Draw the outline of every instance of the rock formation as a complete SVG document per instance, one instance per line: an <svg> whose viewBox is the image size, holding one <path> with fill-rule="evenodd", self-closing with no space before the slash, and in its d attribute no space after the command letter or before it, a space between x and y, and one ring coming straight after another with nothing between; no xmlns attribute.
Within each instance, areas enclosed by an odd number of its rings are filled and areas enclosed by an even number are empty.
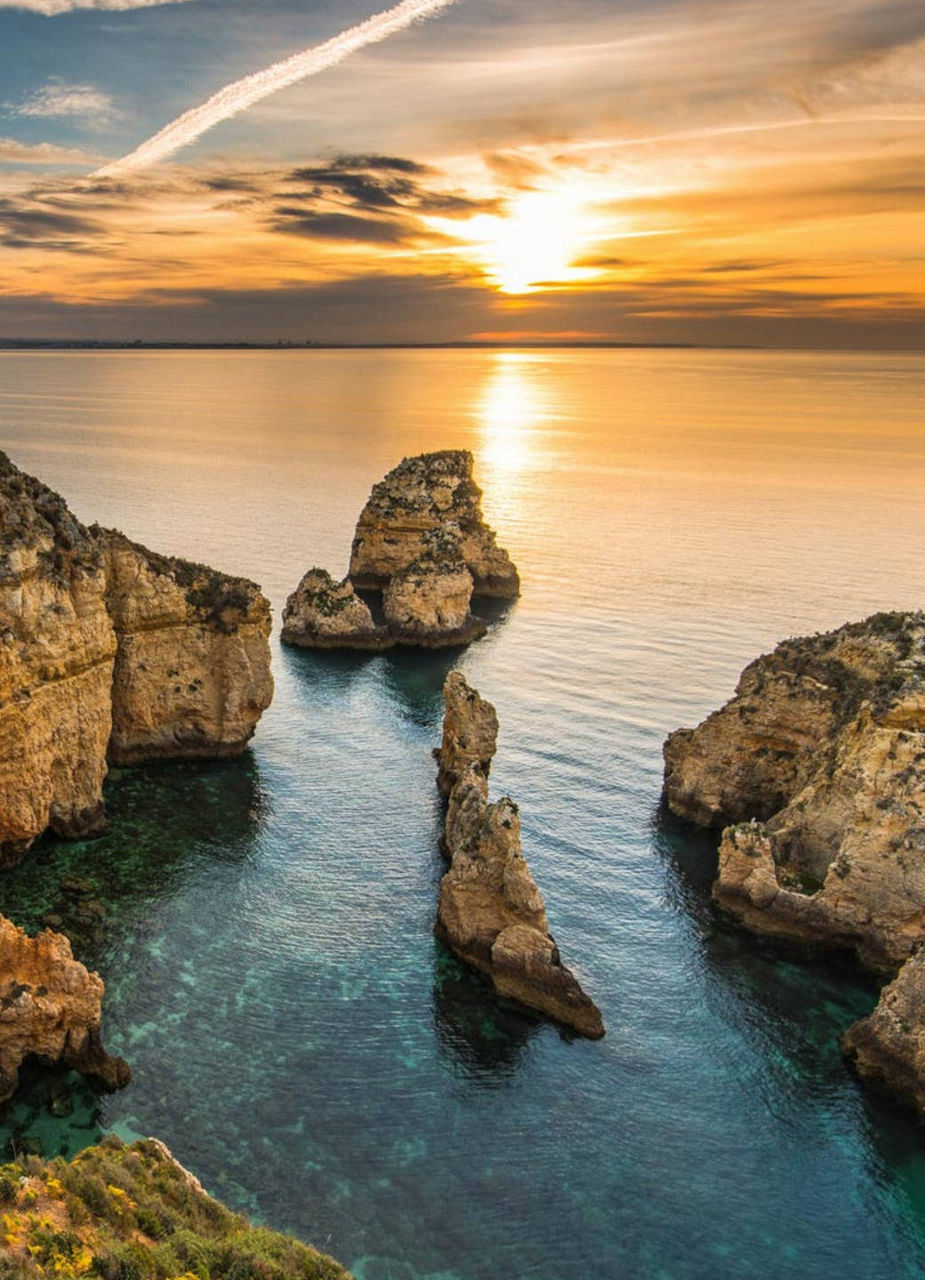
<svg viewBox="0 0 925 1280"><path fill-rule="evenodd" d="M925 931L925 614L880 615L824 635L788 641L746 668L733 699L696 729L674 733L665 745L665 796L672 811L705 825L736 823L723 833L716 900L756 930L854 948L869 965L889 972L909 956Z"/></svg>
<svg viewBox="0 0 925 1280"><path fill-rule="evenodd" d="M325 569L313 568L304 575L296 591L290 595L284 608L282 641L299 647L326 649L341 648L374 651L379 651L394 647L395 641L386 628L376 625L368 606L355 592L348 577L337 583Z"/></svg>
<svg viewBox="0 0 925 1280"><path fill-rule="evenodd" d="M100 1039L101 1000L104 992L103 980L73 959L69 942L63 936L46 931L31 939L9 921L0 916L0 1104L15 1092L20 1065L31 1057L46 1065L60 1064L79 1071L107 1090L126 1086L132 1075L123 1059L108 1056Z"/></svg>
<svg viewBox="0 0 925 1280"><path fill-rule="evenodd" d="M473 594L514 599L519 593L519 576L507 553L497 546L495 533L482 521L481 492L472 479L473 457L467 451L445 451L405 459L376 486L360 516L352 546L349 579L337 584L325 570L311 569L288 600L283 615L282 641L304 647L382 650L398 644L432 649L467 644L485 634L487 625L470 611ZM367 606L349 586L383 592L384 627L375 624Z"/></svg>
<svg viewBox="0 0 925 1280"><path fill-rule="evenodd" d="M386 623L391 633L399 643L426 648L440 648L467 644L485 634L488 627L470 611L474 579L456 547L441 553L429 552L392 575L383 591L383 606Z"/></svg>
<svg viewBox="0 0 925 1280"><path fill-rule="evenodd" d="M867 966L890 975L905 964L895 984L887 988L875 1014L850 1032L846 1042L861 1071L889 1078L891 1069L876 1067L879 1040L884 1061L925 1062L915 1046L920 1035L925 1047L925 1007L918 949L925 940L925 613L881 614L821 636L789 641L745 669L734 698L695 730L680 730L666 742L665 797L674 812L705 825L733 824L723 830L714 896L719 905L757 932L853 950ZM924 1017L917 1025L909 1013L918 1008Z"/></svg>
<svg viewBox="0 0 925 1280"><path fill-rule="evenodd" d="M0 866L15 863L47 827L61 836L86 836L103 828L102 786L108 757L118 761L198 755L224 755L242 750L272 695L268 639L271 623L269 605L254 585L183 561L157 556L116 533L81 525L61 498L0 455Z"/></svg>
<svg viewBox="0 0 925 1280"><path fill-rule="evenodd" d="M271 620L270 605L255 584L187 561L157 555L115 531L92 529L103 550L107 585L106 602L118 641L112 693L112 731L108 758L117 765L164 758L223 757L243 752L273 694L268 647Z"/></svg>
<svg viewBox="0 0 925 1280"><path fill-rule="evenodd" d="M544 902L522 853L518 807L507 797L489 804L487 776L498 730L494 708L470 688L459 672L450 672L444 690L446 709L443 744L438 754L441 791L448 796L444 848L451 865L441 881L435 934L460 958L489 975L496 991L548 1016L580 1034L597 1039L605 1034L600 1012L562 962L555 942L549 932Z"/></svg>
<svg viewBox="0 0 925 1280"><path fill-rule="evenodd" d="M468 451L450 450L406 458L375 486L358 520L352 550L349 573L355 587L384 589L392 576L417 561L432 548L428 535L448 534L458 541L461 557L472 575L475 595L511 599L519 595L520 585L517 571L507 552L497 545L495 533L484 522L481 512L481 491L473 480L473 457Z"/></svg>
<svg viewBox="0 0 925 1280"><path fill-rule="evenodd" d="M496 749L499 725L495 707L470 687L461 672L454 670L447 675L443 690L445 710L442 743L435 753L438 760L438 786L442 795L447 799L470 765L474 765L487 778Z"/></svg>
<svg viewBox="0 0 925 1280"><path fill-rule="evenodd" d="M17 861L46 826L63 836L87 835L103 827L102 788L111 722L110 697L117 642L105 604L106 583L101 549L68 510L63 500L38 481L21 473L0 453L0 866Z"/></svg>
<svg viewBox="0 0 925 1280"><path fill-rule="evenodd" d="M847 1056L864 1080L873 1087L888 1093L916 1108L925 1117L925 950L916 953L903 965L897 978L882 991L877 1005L872 1014L851 1026L843 1037L842 1046Z"/></svg>

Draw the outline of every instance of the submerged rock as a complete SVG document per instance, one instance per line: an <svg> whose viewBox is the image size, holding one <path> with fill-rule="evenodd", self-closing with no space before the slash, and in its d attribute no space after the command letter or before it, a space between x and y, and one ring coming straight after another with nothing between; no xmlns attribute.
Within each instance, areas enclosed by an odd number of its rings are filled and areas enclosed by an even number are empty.
<svg viewBox="0 0 925 1280"><path fill-rule="evenodd" d="M450 672L445 687L444 745L439 752L442 789L448 795L444 847L450 866L440 884L436 934L460 958L489 975L496 991L586 1036L599 1039L605 1032L600 1012L562 962L555 942L549 932L544 902L522 853L518 807L507 797L489 804L487 774L497 732L495 710L469 687L459 672Z"/></svg>
<svg viewBox="0 0 925 1280"><path fill-rule="evenodd" d="M485 524L481 512L481 491L473 480L473 455L465 450L447 450L405 459L375 486L358 520L352 548L349 574L355 586L362 588L385 588L393 575L408 568L431 549L431 537L445 532L458 542L461 557L472 576L475 595L510 599L520 595L519 575L507 552L497 545L496 534Z"/></svg>
<svg viewBox="0 0 925 1280"><path fill-rule="evenodd" d="M283 628L281 638L285 643L307 648L330 649L386 650L394 646L395 641L386 628L376 625L368 606L355 592L348 577L338 583L325 569L313 568L304 575L296 590L289 596L283 614Z"/></svg>
<svg viewBox="0 0 925 1280"><path fill-rule="evenodd" d="M254 585L184 561L161 557L111 531L85 527L70 513L62 498L0 456L0 866L16 863L44 829L75 838L103 829L102 785L109 757L117 761L197 755L226 755L243 750L272 694L268 637L271 623L269 605Z"/></svg>
<svg viewBox="0 0 925 1280"><path fill-rule="evenodd" d="M870 967L891 975L925 942L925 613L879 614L824 635L789 641L745 669L733 700L694 730L679 731L666 742L665 797L674 812L708 826L732 822L722 834L714 899L755 932L853 950ZM907 980L905 968L883 997L889 1003L848 1036L860 1068L874 1060L873 1044L895 1024L888 1011L900 1000L895 990L917 992L918 958ZM925 1023L908 1019L911 1036L925 1035Z"/></svg>
<svg viewBox="0 0 925 1280"><path fill-rule="evenodd" d="M108 1091L124 1087L132 1077L125 1060L107 1055L100 1038L101 1001L105 989L101 978L73 959L68 939L47 931L32 939L9 921L0 916L0 1103L7 1101L16 1089L20 1065L29 1057L48 1065L59 1064L77 1070Z"/></svg>

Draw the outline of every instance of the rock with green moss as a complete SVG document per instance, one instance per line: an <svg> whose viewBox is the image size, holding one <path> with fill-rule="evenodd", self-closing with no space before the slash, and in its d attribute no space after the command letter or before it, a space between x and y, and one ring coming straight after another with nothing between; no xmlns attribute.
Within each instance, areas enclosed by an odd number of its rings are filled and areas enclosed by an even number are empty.
<svg viewBox="0 0 925 1280"><path fill-rule="evenodd" d="M518 571L507 552L497 544L496 534L484 521L481 510L481 491L473 478L473 454L464 450L446 450L404 459L375 486L359 518L352 547L350 576L357 587L384 588L393 576L420 559L428 549L428 538L446 533L459 548L464 562L472 576L475 595L512 599L520 594Z"/></svg>
<svg viewBox="0 0 925 1280"><path fill-rule="evenodd" d="M386 628L375 623L368 605L356 594L348 577L337 582L326 569L312 568L306 572L295 591L289 596L283 612L282 642L295 646L318 649L351 649L365 651L382 651L394 647L395 641Z"/></svg>
<svg viewBox="0 0 925 1280"><path fill-rule="evenodd" d="M460 543L454 534L439 530L426 535L422 552L416 560L393 574L383 592L383 608L387 626L397 641L402 644L432 649L465 645L486 634L487 625L470 611L473 592L473 577L462 555Z"/></svg>
<svg viewBox="0 0 925 1280"><path fill-rule="evenodd" d="M273 1280L351 1280L349 1273L331 1258L293 1238L263 1227L254 1227L206 1193L197 1179L177 1162L163 1144L150 1138L127 1146L115 1137L107 1137L99 1146L86 1149L70 1162L27 1156L0 1168L0 1277L4 1280L78 1280Z"/></svg>

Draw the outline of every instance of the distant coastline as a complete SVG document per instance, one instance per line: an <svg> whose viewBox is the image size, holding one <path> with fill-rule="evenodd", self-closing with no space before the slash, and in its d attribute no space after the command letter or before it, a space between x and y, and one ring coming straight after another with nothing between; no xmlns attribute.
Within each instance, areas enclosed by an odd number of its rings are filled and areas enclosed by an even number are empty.
<svg viewBox="0 0 925 1280"><path fill-rule="evenodd" d="M181 350L336 350L467 349L482 350L517 349L698 349L701 344L683 343L592 341L550 342L530 341L456 341L417 343L397 342L359 343L306 341L301 343L285 340L274 342L221 342L215 341L183 342L127 340L26 339L0 338L0 351L49 350ZM731 349L758 349L744 344Z"/></svg>

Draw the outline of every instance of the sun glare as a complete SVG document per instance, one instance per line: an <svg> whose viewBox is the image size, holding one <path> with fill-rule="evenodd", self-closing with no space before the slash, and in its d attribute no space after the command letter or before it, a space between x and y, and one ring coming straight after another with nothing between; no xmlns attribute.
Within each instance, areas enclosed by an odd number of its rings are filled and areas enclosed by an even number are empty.
<svg viewBox="0 0 925 1280"><path fill-rule="evenodd" d="M509 294L526 293L546 283L559 284L582 278L583 272L571 265L585 240L581 201L565 193L549 192L532 192L520 196L504 216L486 215L473 219L468 228L473 248L500 289Z"/></svg>

